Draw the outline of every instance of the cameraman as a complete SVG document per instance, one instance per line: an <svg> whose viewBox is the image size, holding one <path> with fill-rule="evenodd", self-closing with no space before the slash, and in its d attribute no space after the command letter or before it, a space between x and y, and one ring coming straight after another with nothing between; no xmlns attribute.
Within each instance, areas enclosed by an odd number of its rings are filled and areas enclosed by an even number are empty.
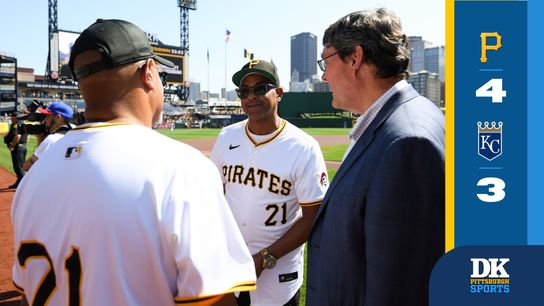
<svg viewBox="0 0 544 306"><path fill-rule="evenodd" d="M73 115L73 111L71 107L61 102L53 102L46 109L40 108L38 112L46 115L43 120L45 127L47 137L41 142L40 142L33 155L27 160L25 162L23 167L25 171L28 171L44 152L57 141L64 136L65 133L71 129L71 126L69 122Z"/></svg>
<svg viewBox="0 0 544 306"><path fill-rule="evenodd" d="M18 127L18 120L15 113L10 114L12 123L9 130L8 134L4 138L4 142L6 143L11 154L13 169L16 174L17 178L16 182L7 188L17 188L18 184L22 179L25 174L25 170L23 170L23 163L25 162L27 150L26 145L28 135L24 131L20 131Z"/></svg>

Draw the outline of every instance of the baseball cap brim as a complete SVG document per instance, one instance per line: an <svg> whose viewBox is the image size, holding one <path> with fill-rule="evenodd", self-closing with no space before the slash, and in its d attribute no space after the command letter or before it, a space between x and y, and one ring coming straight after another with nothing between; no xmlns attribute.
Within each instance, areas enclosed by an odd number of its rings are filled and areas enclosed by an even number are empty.
<svg viewBox="0 0 544 306"><path fill-rule="evenodd" d="M244 69L237 72L233 75L232 79L233 83L237 86L240 86L244 78L249 75L254 74L260 75L265 77L269 79L272 83L273 85L278 86L276 79L272 74L267 72L260 69L248 68L249 69Z"/></svg>
<svg viewBox="0 0 544 306"><path fill-rule="evenodd" d="M152 58L156 60L161 64L167 67L172 68L176 65L174 63L159 56L155 54L154 54Z"/></svg>
<svg viewBox="0 0 544 306"><path fill-rule="evenodd" d="M42 108L41 108L37 110L39 111L38 112L42 114L50 115L54 114L53 113L46 109Z"/></svg>

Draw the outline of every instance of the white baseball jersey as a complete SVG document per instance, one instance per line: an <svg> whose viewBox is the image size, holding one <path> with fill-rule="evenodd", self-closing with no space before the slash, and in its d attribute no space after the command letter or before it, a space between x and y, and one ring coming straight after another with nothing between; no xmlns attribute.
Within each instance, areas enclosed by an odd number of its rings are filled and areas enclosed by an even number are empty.
<svg viewBox="0 0 544 306"><path fill-rule="evenodd" d="M255 271L252 259L225 199L219 174L213 164L197 150L166 137L144 126L101 123L81 126L69 132L45 153L20 184L14 199L12 210L12 220L14 227L16 262L13 267L13 282L27 297L31 304L69 305L69 301L80 303L71 305L173 305L177 303L185 305L212 299L213 295L255 289Z"/></svg>
<svg viewBox="0 0 544 306"><path fill-rule="evenodd" d="M247 128L247 120L224 128L215 142L211 157L222 174L225 187L225 194L251 254L255 254L264 248L269 246L285 234L292 225L302 217L301 206L319 205L326 191L328 183L325 163L319 146L316 140L285 120L277 131L269 135L263 136L252 135ZM257 290L250 292L252 305L283 305L291 299L302 284L303 273L304 245L279 258L275 268L269 270L265 269L257 280Z"/></svg>
<svg viewBox="0 0 544 306"><path fill-rule="evenodd" d="M64 136L64 134L58 133L54 133L49 135L38 145L33 154L34 155L39 158L40 158L42 154L46 151L56 142Z"/></svg>

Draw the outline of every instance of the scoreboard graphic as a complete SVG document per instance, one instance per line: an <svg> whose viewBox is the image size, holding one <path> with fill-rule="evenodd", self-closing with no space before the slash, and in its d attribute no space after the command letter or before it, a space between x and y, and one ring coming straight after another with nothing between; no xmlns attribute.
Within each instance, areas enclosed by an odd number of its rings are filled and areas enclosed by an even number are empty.
<svg viewBox="0 0 544 306"><path fill-rule="evenodd" d="M446 1L447 30L446 49L447 133L446 182L447 197L446 204L446 253L435 266L430 281L430 305L542 305L544 298L540 277L544 272L544 203L541 184L543 168L540 129L544 107L536 94L538 77L536 71L543 66L538 52L541 38L543 4L538 1L452 1Z"/></svg>

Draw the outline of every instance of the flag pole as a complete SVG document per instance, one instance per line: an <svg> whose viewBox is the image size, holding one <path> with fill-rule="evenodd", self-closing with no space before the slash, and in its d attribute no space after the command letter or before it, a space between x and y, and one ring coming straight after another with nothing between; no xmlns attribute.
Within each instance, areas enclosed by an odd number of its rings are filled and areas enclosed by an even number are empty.
<svg viewBox="0 0 544 306"><path fill-rule="evenodd" d="M224 98L226 103L227 82L227 50L228 36L225 40L225 67L224 78L225 94Z"/></svg>
<svg viewBox="0 0 544 306"><path fill-rule="evenodd" d="M226 28L225 46L225 80L224 78L225 84L225 91L224 100L226 103L227 99L227 45L230 39L230 36L231 32L227 29Z"/></svg>
<svg viewBox="0 0 544 306"><path fill-rule="evenodd" d="M225 94L224 98L226 102L226 94L227 78L227 45L228 41L226 39L225 44L225 67L224 78Z"/></svg>
<svg viewBox="0 0 544 306"><path fill-rule="evenodd" d="M209 57L209 47L207 50L207 88L207 95L206 99L208 102L209 104L210 90L210 86L209 69L209 62L210 64Z"/></svg>

